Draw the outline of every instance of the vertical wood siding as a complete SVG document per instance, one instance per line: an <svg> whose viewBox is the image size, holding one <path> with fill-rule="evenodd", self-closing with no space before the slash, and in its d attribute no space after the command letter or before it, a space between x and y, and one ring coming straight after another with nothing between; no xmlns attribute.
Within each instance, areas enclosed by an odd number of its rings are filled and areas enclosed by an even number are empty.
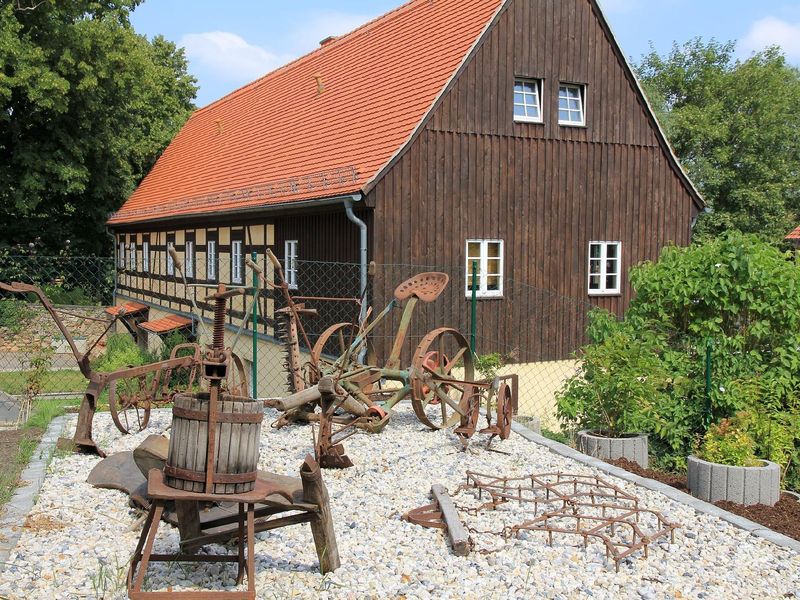
<svg viewBox="0 0 800 600"><path fill-rule="evenodd" d="M465 239L496 238L505 240L505 299L479 301L479 338L485 340L485 351L519 349L519 361L564 359L582 343L586 309L593 304L622 314L632 295L626 271L635 263L656 259L661 248L671 243L684 245L690 242L690 223L696 212L691 196L673 170L638 97L588 0L515 0L501 16L414 143L371 192L368 203L375 207L372 246L375 262L448 266L453 280L448 291L416 322L412 335L418 336L435 325L467 326L468 302L464 295ZM615 297L588 296L588 245L591 240L623 242L623 293ZM515 75L543 79L543 124L513 122L513 91ZM558 126L558 82L580 83L586 86L586 127ZM387 301L396 282L376 279L376 301Z"/></svg>

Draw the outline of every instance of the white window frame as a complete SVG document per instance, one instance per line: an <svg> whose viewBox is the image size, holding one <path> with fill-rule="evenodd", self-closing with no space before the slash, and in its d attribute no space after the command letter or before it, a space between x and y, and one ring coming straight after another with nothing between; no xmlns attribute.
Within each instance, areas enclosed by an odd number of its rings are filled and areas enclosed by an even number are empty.
<svg viewBox="0 0 800 600"><path fill-rule="evenodd" d="M184 275L188 278L194 278L195 274L195 253L194 242L188 239L185 243L184 255L185 261L185 271Z"/></svg>
<svg viewBox="0 0 800 600"><path fill-rule="evenodd" d="M126 245L124 239L121 239L119 243L118 252L118 268L124 269L126 265L125 256L125 251Z"/></svg>
<svg viewBox="0 0 800 600"><path fill-rule="evenodd" d="M615 296L621 294L622 267L622 241L604 241L596 240L589 243L588 256L588 264L587 287L589 296ZM609 274L607 268L608 260L616 262L616 273L610 273L616 276L616 287L607 287L607 278ZM593 276L599 276L600 280L600 287L597 289L592 289L591 282ZM617 249L616 257L608 259L608 248L615 245ZM593 246L600 246L601 250L600 257L596 258L592 257L592 250ZM600 262L600 269L598 273L592 273L592 262Z"/></svg>
<svg viewBox="0 0 800 600"><path fill-rule="evenodd" d="M504 287L504 240L500 239L467 239L465 245L466 278L465 285L465 293L466 297L471 298L472 294L471 286L472 272L472 263L476 261L476 257L470 257L469 252L469 248L470 244L480 244L480 255L477 259L478 265L478 289L476 295L477 298L502 298ZM499 244L499 250L500 272L489 274L488 269L489 256L488 251L489 244ZM496 276L499 278L498 290L488 290L488 276Z"/></svg>
<svg viewBox="0 0 800 600"><path fill-rule="evenodd" d="M169 251L169 249L174 247L174 241L167 241L166 262L166 266L167 276L174 276L175 272L175 266L174 261Z"/></svg>
<svg viewBox="0 0 800 600"><path fill-rule="evenodd" d="M284 265L284 272L289 289L298 289L297 276L298 244L298 240L285 240Z"/></svg>
<svg viewBox="0 0 800 600"><path fill-rule="evenodd" d="M142 244L142 269L144 273L149 273L150 269L149 242L150 241L144 240Z"/></svg>
<svg viewBox="0 0 800 600"><path fill-rule="evenodd" d="M517 77L514 82L514 101L513 105L514 111L513 118L515 122L530 123L543 123L543 105L542 101L543 91L543 80L540 79ZM535 97L538 108L539 116L537 117L516 114L516 107L522 106L525 112L528 113L528 108L532 108L535 104L528 104L527 100L529 96ZM533 85L536 91L535 96L530 92L524 90L517 92L517 85ZM519 93L523 93L523 103L518 103L515 96Z"/></svg>
<svg viewBox="0 0 800 600"><path fill-rule="evenodd" d="M581 127L586 125L586 86L582 84L578 84L561 82L559 85L558 104L557 108L559 117L558 122L560 126L570 126ZM562 96L562 90L568 88L578 91L579 108L581 119L580 121L566 120L561 120L561 110L566 110L571 114L578 111L572 108L562 109L560 103L562 99L572 100L569 96Z"/></svg>
<svg viewBox="0 0 800 600"><path fill-rule="evenodd" d="M136 244L135 240L129 243L129 267L130 271L135 272L137 268Z"/></svg>
<svg viewBox="0 0 800 600"><path fill-rule="evenodd" d="M235 284L243 284L242 262L243 258L243 250L244 244L243 240L231 240L231 251L230 255L231 259L231 282Z"/></svg>
<svg viewBox="0 0 800 600"><path fill-rule="evenodd" d="M207 270L206 277L208 281L217 281L217 240L207 240Z"/></svg>

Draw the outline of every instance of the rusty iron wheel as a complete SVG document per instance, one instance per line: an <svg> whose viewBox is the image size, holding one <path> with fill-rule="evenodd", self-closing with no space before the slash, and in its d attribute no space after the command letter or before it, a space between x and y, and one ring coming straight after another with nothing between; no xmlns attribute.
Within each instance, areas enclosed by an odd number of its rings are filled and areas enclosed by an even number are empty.
<svg viewBox="0 0 800 600"><path fill-rule="evenodd" d="M511 428L513 416L512 395L512 391L509 384L503 382L500 386L496 397L497 405L497 424L500 438L504 440L509 438L511 432Z"/></svg>
<svg viewBox="0 0 800 600"><path fill-rule="evenodd" d="M124 434L136 433L145 429L149 421L152 402L153 400L147 375L140 376L112 381L108 388L108 396L109 408L112 418L118 430Z"/></svg>
<svg viewBox="0 0 800 600"><path fill-rule="evenodd" d="M462 408L465 413L461 417L459 428L465 433L468 438L472 436L476 430L480 415L480 409L483 399L483 395L472 387L472 391L468 397L462 401Z"/></svg>
<svg viewBox="0 0 800 600"><path fill-rule="evenodd" d="M471 394L469 384L455 383L447 380L474 381L473 357L465 337L455 329L444 327L430 331L422 340L415 350L412 362L411 382L412 388L412 407L420 422L434 430L452 426L459 422L466 412L463 400ZM447 361L439 361L435 368L430 366L431 352L437 353L436 357L450 357ZM425 412L435 398L441 401L435 415ZM448 416L450 410L453 414Z"/></svg>

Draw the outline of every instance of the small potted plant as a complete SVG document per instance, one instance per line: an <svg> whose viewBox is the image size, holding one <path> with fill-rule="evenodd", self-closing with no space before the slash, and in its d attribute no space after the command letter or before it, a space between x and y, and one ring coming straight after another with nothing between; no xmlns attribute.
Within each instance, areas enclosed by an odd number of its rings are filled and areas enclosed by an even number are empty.
<svg viewBox="0 0 800 600"><path fill-rule="evenodd" d="M664 389L666 377L655 350L649 342L635 339L622 329L610 334L601 341L585 347L582 351L580 371L573 376L557 394L557 415L570 429L577 430L576 445L580 451L604 460L627 459L647 468L649 464L648 449L648 434L641 431L653 399Z"/></svg>
<svg viewBox="0 0 800 600"><path fill-rule="evenodd" d="M696 497L709 502L728 501L744 505L760 504L772 506L780 499L781 467L776 463L755 458L755 442L746 429L745 424L746 418L742 413L733 418L724 420L708 429L695 455L688 456L687 466L687 483L690 493Z"/></svg>

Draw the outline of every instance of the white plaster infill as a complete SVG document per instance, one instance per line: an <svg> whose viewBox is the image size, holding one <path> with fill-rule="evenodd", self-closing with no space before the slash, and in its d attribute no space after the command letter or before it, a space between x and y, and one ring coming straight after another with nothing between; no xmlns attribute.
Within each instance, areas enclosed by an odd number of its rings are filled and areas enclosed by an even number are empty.
<svg viewBox="0 0 800 600"><path fill-rule="evenodd" d="M52 420L33 454L30 462L20 476L21 485L7 504L0 509L0 572L6 567L11 552L16 545L23 531L23 523L35 503L46 475L47 467L55 449L58 438L64 428L67 415L62 415Z"/></svg>
<svg viewBox="0 0 800 600"><path fill-rule="evenodd" d="M530 441L547 447L551 452L597 469L607 474L653 491L659 492L671 499L689 506L698 512L718 518L736 527L747 531L753 535L767 540L779 546L791 549L800 553L800 541L796 540L743 517L724 510L714 505L698 499L666 484L637 475L593 457L588 456L564 444L546 438L531 431L521 424L514 422L512 426L513 431Z"/></svg>

